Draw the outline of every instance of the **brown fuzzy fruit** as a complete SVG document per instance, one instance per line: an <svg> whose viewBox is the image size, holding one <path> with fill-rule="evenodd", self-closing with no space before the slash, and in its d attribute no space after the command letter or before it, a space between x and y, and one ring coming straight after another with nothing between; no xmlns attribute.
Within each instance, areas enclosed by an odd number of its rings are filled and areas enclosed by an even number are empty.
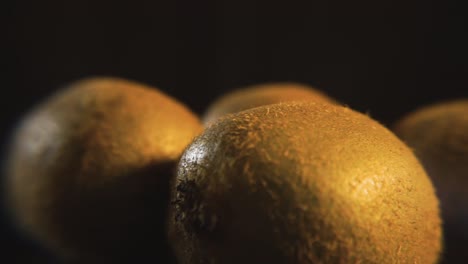
<svg viewBox="0 0 468 264"><path fill-rule="evenodd" d="M208 109L202 118L205 125L213 122L220 117L230 113L234 113L260 106L290 101L301 101L308 100L329 103L335 103L337 102L320 91L306 85L297 83L268 83L266 84L251 86L228 93L215 101Z"/></svg>
<svg viewBox="0 0 468 264"><path fill-rule="evenodd" d="M94 78L76 82L51 97L28 114L16 130L7 165L7 185L12 213L21 228L29 233L70 263L134 263L140 257L145 260L153 259L158 263L170 263L164 226L169 194L169 181L178 160L184 149L202 129L199 119L184 106L157 90L137 83L115 78Z"/></svg>
<svg viewBox="0 0 468 264"><path fill-rule="evenodd" d="M185 151L178 166L178 173L172 192L172 204L169 216L169 238L180 264L235 264L242 263L301 264L324 263L436 263L441 249L441 226L437 199L430 181L417 160L406 146L389 131L368 117L343 107L313 102L292 102L255 108L221 118L193 141Z"/></svg>
<svg viewBox="0 0 468 264"><path fill-rule="evenodd" d="M442 213L446 235L448 263L465 263L468 256L466 249L468 242L468 127L468 99L436 104L422 108L408 115L398 122L395 127L395 132L411 147L426 169L428 175L432 178L441 202Z"/></svg>

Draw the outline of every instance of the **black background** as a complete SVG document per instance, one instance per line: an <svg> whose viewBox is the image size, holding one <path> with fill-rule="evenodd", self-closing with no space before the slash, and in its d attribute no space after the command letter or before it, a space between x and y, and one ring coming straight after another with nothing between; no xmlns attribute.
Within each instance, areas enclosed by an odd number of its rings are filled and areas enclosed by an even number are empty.
<svg viewBox="0 0 468 264"><path fill-rule="evenodd" d="M5 143L14 124L26 110L52 92L64 85L79 78L94 75L110 75L132 79L155 86L179 99L199 114L218 96L236 87L269 81L295 81L314 85L339 100L360 111L368 113L385 124L390 124L405 113L421 105L448 99L468 96L468 38L466 32L467 10L461 7L462 1L398 0L261 1L220 0L216 1L97 1L85 0L75 1L44 0L40 1L15 1L2 8L2 58L3 72L0 101L1 139ZM15 252L16 244L22 244L3 223L0 236L2 254Z"/></svg>

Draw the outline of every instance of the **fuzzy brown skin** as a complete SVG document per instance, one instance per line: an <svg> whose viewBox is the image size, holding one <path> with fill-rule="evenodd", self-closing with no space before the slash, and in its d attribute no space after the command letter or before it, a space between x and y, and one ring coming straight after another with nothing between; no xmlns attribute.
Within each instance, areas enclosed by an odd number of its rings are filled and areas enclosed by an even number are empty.
<svg viewBox="0 0 468 264"><path fill-rule="evenodd" d="M447 257L451 259L457 259L462 262L449 261L448 263L466 263L468 256L466 249L468 241L468 126L468 99L464 99L427 106L409 114L396 124L394 130L414 151L425 167L435 186L441 202L442 213L447 235L456 237L447 237Z"/></svg>
<svg viewBox="0 0 468 264"><path fill-rule="evenodd" d="M296 102L259 107L224 117L205 130L185 151L179 164L177 177L172 190L172 204L168 220L170 239L180 264L209 264L270 263L274 264L387 263L436 263L441 249L441 224L437 199L430 181L419 163L408 148L389 131L368 117L343 107L310 102Z"/></svg>
<svg viewBox="0 0 468 264"><path fill-rule="evenodd" d="M267 83L269 84L256 85L237 90L236 90L221 97L212 104L205 113L202 118L204 124L208 125L217 119L227 114L234 113L260 106L291 101L301 101L308 100L329 103L336 103L336 101L326 95L322 92L306 85L295 83Z"/></svg>
<svg viewBox="0 0 468 264"><path fill-rule="evenodd" d="M70 263L134 263L140 258L146 260L154 259L156 263L171 263L164 226L169 195L169 181L178 160L184 149L202 129L200 122L187 108L161 92L141 84L114 78L83 79L60 91L30 112L16 130L7 165L8 187L11 209L21 228L29 233Z"/></svg>

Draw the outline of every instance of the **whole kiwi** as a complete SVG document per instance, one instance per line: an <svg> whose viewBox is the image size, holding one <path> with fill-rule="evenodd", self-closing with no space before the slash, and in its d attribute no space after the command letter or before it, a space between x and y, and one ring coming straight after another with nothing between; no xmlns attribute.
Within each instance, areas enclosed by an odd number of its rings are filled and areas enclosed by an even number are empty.
<svg viewBox="0 0 468 264"><path fill-rule="evenodd" d="M206 125L227 114L239 112L248 109L264 105L290 101L296 101L311 100L320 102L335 103L337 102L320 91L310 86L304 84L289 82L279 83L269 83L254 85L232 91L214 101L202 117L203 123Z"/></svg>
<svg viewBox="0 0 468 264"><path fill-rule="evenodd" d="M182 155L171 194L172 200L168 222L170 241L180 264L207 263L211 264L266 263L296 264L327 263L436 263L441 249L441 224L437 199L431 182L410 149L388 130L368 117L344 107L314 102L290 102L255 108L227 116L214 123L192 142Z"/></svg>
<svg viewBox="0 0 468 264"><path fill-rule="evenodd" d="M184 106L155 88L118 78L102 78L96 77L78 81L57 92L26 115L15 130L6 165L7 187L10 210L19 227L24 230L69 263L133 263L140 258L146 260L154 259L156 263L170 263L171 256L168 250L165 228L165 224L170 178L183 150L202 129L199 119Z"/></svg>
<svg viewBox="0 0 468 264"><path fill-rule="evenodd" d="M447 263L466 263L468 256L466 249L468 242L468 126L468 99L448 101L423 107L409 114L396 123L394 130L409 146L413 148L416 155L420 160L433 181L440 199L447 247L446 254Z"/></svg>

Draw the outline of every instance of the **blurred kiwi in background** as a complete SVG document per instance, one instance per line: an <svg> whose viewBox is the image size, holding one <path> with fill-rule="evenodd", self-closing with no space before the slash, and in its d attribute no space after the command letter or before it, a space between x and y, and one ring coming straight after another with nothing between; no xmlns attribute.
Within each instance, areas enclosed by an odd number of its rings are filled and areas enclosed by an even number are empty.
<svg viewBox="0 0 468 264"><path fill-rule="evenodd" d="M234 113L259 106L283 102L294 101L314 101L332 103L336 103L336 101L321 91L315 88L305 84L290 82L278 83L267 83L255 85L237 89L227 93L214 101L207 109L202 118L204 124L206 125L227 114Z"/></svg>
<svg viewBox="0 0 468 264"><path fill-rule="evenodd" d="M96 77L77 81L58 91L33 109L25 116L13 132L12 140L7 153L5 189L9 211L18 228L67 263L132 263L142 261L153 261L157 263L173 263L172 256L167 244L164 225L169 195L169 182L182 151L203 128L199 120L187 107L155 88L135 82L117 78Z"/></svg>
<svg viewBox="0 0 468 264"><path fill-rule="evenodd" d="M445 249L444 263L467 263L468 259L468 143L468 98L437 103L423 107L408 114L395 124L394 129L395 133L412 148L433 181L440 199L444 226L446 248Z"/></svg>

